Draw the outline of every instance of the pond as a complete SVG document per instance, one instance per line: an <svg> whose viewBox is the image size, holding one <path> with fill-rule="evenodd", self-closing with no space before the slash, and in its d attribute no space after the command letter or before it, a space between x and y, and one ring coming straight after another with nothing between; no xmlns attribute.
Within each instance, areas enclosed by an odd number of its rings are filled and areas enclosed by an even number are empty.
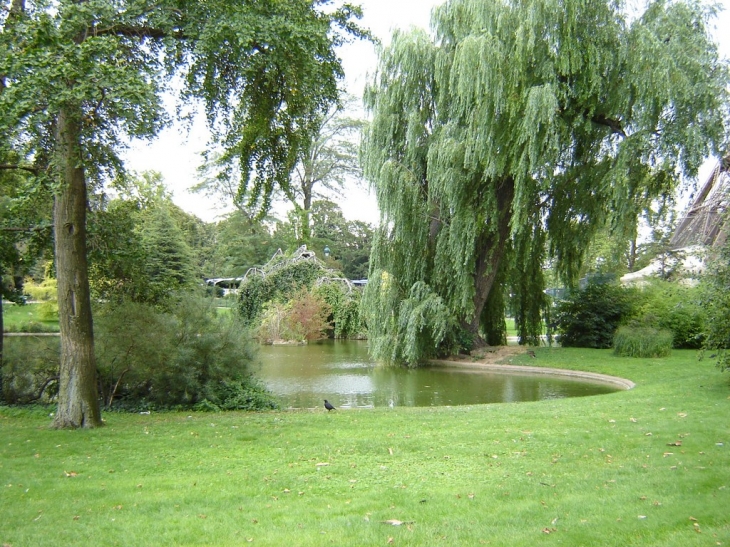
<svg viewBox="0 0 730 547"><path fill-rule="evenodd" d="M324 398L340 408L361 408L411 406L441 406L529 401L603 394L617 391L616 386L580 379L543 375L500 373L458 367L428 366L415 369L378 366L371 361L367 352L367 341L335 341L329 340L301 346L262 346L260 353L261 367L256 374L279 400L283 408L309 408L322 407Z"/></svg>

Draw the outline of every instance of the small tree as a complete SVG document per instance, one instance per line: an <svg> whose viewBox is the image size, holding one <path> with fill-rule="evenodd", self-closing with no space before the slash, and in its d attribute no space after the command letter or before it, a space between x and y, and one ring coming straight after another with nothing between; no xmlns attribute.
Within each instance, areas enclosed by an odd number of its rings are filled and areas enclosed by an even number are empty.
<svg viewBox="0 0 730 547"><path fill-rule="evenodd" d="M632 316L639 292L635 289L625 288L618 285L591 283L584 290L571 292L567 299L559 303L555 314L556 318L559 342L565 347L610 348L613 343L614 335L618 327Z"/></svg>
<svg viewBox="0 0 730 547"><path fill-rule="evenodd" d="M332 328L332 324L328 319L332 311L331 307L317 294L307 289L303 289L291 299L288 305L288 312L285 319L288 330L293 339L311 341L326 338L328 330Z"/></svg>

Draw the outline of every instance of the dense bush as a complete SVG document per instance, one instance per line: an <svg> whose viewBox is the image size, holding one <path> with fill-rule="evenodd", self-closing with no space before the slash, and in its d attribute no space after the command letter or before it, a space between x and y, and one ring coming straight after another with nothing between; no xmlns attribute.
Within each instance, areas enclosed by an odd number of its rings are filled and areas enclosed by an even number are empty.
<svg viewBox="0 0 730 547"><path fill-rule="evenodd" d="M705 311L700 302L700 290L696 287L689 287L676 283L656 280L642 290L641 305L637 308L636 316L633 322L638 326L643 326L658 329L666 329L672 332L672 347L676 349L698 349L702 346L705 315Z"/></svg>
<svg viewBox="0 0 730 547"><path fill-rule="evenodd" d="M705 333L706 337L703 344L703 349L713 351L717 358L717 365L724 370L730 369L730 326L730 238L728 238L722 246L710 259L707 270L702 280L701 287L701 301L706 311Z"/></svg>
<svg viewBox="0 0 730 547"><path fill-rule="evenodd" d="M591 283L584 290L570 292L566 299L558 304L555 313L559 342L565 347L610 348L613 344L614 335L618 327L625 322L633 315L639 294L637 290L616 285Z"/></svg>
<svg viewBox="0 0 730 547"><path fill-rule="evenodd" d="M267 272L265 276L253 274L249 275L241 286L239 292L239 314L246 325L254 325L266 303L273 300L280 302L285 302L292 298L302 287L310 288L315 280L322 276L325 270L323 266L316 260L300 260L289 264L282 263L279 267L272 265L271 270Z"/></svg>
<svg viewBox="0 0 730 547"><path fill-rule="evenodd" d="M219 317L210 300L188 295L182 295L170 300L162 310L146 304L127 302L119 305L102 308L96 315L96 350L102 396L105 405L138 408L149 406L157 408L193 407L205 400L222 408L236 405L227 400L231 385L253 386L248 367L253 361L254 346L247 331L233 314ZM272 405L262 403L260 408L267 408ZM246 398L245 408L252 404Z"/></svg>
<svg viewBox="0 0 730 547"><path fill-rule="evenodd" d="M362 297L362 290L353 288L340 281L319 284L314 291L320 295L330 307L332 312L329 318L333 326L335 338L361 338L365 336L365 326L360 311L360 305Z"/></svg>
<svg viewBox="0 0 730 547"><path fill-rule="evenodd" d="M301 289L287 304L288 312L286 318L286 325L292 339L309 341L321 339L327 337L327 332L332 326L328 319L332 311L331 307L318 294L306 289Z"/></svg>
<svg viewBox="0 0 730 547"><path fill-rule="evenodd" d="M670 330L664 329L657 329L646 327L622 326L617 329L614 339L614 353L619 356L626 357L648 358L668 356L671 352L673 338L673 334Z"/></svg>
<svg viewBox="0 0 730 547"><path fill-rule="evenodd" d="M3 348L2 385L4 401L10 404L26 404L34 402L48 403L55 397L58 387L57 383L59 370L60 354L60 339L55 336L24 336L22 337L9 337L5 339Z"/></svg>
<svg viewBox="0 0 730 547"><path fill-rule="evenodd" d="M327 331L331 329L331 324L328 319L331 315L331 308L319 294L303 288L285 303L272 301L266 303L260 316L257 337L262 343L271 343L278 340L301 341L318 340L327 336Z"/></svg>

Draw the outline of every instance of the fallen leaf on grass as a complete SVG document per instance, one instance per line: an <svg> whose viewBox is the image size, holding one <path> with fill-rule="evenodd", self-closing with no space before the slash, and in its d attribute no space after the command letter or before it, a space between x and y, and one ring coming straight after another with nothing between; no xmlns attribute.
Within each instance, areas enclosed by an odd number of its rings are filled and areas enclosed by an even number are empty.
<svg viewBox="0 0 730 547"><path fill-rule="evenodd" d="M392 544L394 540L393 537L389 537L387 541L387 544Z"/></svg>
<svg viewBox="0 0 730 547"><path fill-rule="evenodd" d="M555 528L548 528L546 527L542 529L542 532L546 534L550 534L557 531L557 529Z"/></svg>
<svg viewBox="0 0 730 547"><path fill-rule="evenodd" d="M380 521L384 524L386 524L394 526L398 526L405 525L403 524L409 525L414 523L414 521L406 522L395 519L388 519L390 520Z"/></svg>
<svg viewBox="0 0 730 547"><path fill-rule="evenodd" d="M74 471L69 471L71 472L64 471L66 477L75 477L79 474L78 473Z"/></svg>
<svg viewBox="0 0 730 547"><path fill-rule="evenodd" d="M327 462L321 462L316 464L316 467L327 466L331 465Z"/></svg>
<svg viewBox="0 0 730 547"><path fill-rule="evenodd" d="M678 446L676 447L682 446L682 441L680 440L670 443L667 443L667 446Z"/></svg>
<svg viewBox="0 0 730 547"><path fill-rule="evenodd" d="M681 412L677 413L677 415L681 418L685 418L687 415L687 413Z"/></svg>

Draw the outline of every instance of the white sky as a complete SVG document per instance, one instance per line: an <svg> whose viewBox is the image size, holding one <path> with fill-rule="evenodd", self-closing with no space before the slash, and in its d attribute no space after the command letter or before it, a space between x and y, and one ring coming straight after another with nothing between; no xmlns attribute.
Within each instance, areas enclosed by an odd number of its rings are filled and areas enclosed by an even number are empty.
<svg viewBox="0 0 730 547"><path fill-rule="evenodd" d="M161 172L166 185L173 193L173 199L176 204L206 221L214 221L226 212L218 201L201 194L193 194L187 190L197 182L196 176L201 157L200 153L206 148L207 138L204 121L200 118L189 133L178 127L169 128L151 143L138 141L126 155L128 168L139 172L149 170ZM362 26L370 29L383 43L387 44L393 28L429 27L430 13L433 6L441 4L443 0L355 0L363 7L364 15L360 22ZM377 60L374 45L364 42L357 42L343 47L340 51L346 75L345 87L350 94L361 96L367 78L374 72ZM362 220L376 225L378 218L377 207L374 196L365 188L348 188L344 198L337 199L346 218L353 220ZM720 4L725 8L715 22L715 39L720 45L721 55L730 59L730 0L720 0ZM709 160L698 176L702 182L714 165L714 160Z"/></svg>

